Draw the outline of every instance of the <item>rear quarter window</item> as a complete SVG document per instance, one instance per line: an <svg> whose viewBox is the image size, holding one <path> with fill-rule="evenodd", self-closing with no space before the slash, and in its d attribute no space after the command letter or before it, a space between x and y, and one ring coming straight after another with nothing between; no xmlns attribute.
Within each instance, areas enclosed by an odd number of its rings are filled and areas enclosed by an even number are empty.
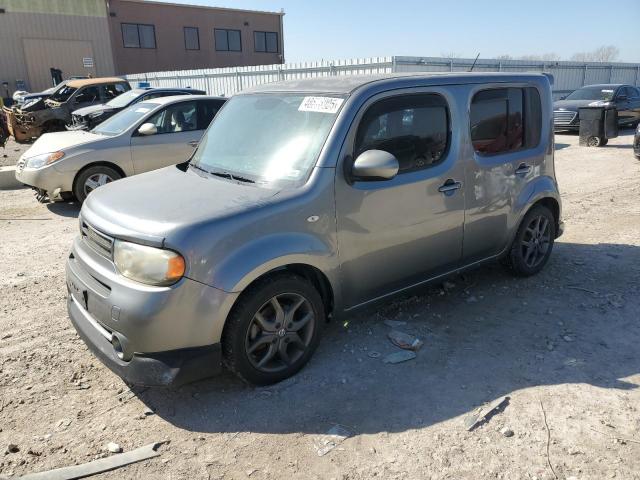
<svg viewBox="0 0 640 480"><path fill-rule="evenodd" d="M472 144L476 153L485 156L501 154L528 148L535 148L539 143L542 123L540 95L537 89L533 87L523 88L500 88L483 90L475 94L472 100L470 110L470 130Z"/></svg>

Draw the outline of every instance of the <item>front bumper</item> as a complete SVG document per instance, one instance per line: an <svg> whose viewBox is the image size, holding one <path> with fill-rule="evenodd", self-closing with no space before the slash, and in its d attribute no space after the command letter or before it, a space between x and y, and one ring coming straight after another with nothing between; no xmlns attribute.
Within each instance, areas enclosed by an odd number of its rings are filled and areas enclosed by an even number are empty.
<svg viewBox="0 0 640 480"><path fill-rule="evenodd" d="M59 195L63 192L68 192L72 191L74 172L60 172L52 165L36 169L24 167L21 163L25 160L21 160L17 167L15 177L21 183L47 192L51 200L58 200L63 198Z"/></svg>
<svg viewBox="0 0 640 480"><path fill-rule="evenodd" d="M220 338L226 317L237 296L186 278L169 287L153 287L129 280L117 273L111 261L95 252L82 238L78 236L66 265L67 288L69 292L68 309L71 320L79 334L100 360L113 371L130 383L145 385L178 385L217 374L221 369Z"/></svg>
<svg viewBox="0 0 640 480"><path fill-rule="evenodd" d="M119 358L111 342L106 336L107 331L100 327L90 315L70 293L67 300L68 310L71 321L79 335L98 359L111 370L130 384L149 386L171 386L175 387L217 374L221 369L221 348L219 343L202 347L182 349L151 354L134 354L128 362Z"/></svg>

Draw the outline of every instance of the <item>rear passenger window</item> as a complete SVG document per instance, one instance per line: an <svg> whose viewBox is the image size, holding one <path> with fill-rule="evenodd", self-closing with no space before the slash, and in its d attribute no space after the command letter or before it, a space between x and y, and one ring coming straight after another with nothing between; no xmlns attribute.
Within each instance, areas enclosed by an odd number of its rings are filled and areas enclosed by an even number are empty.
<svg viewBox="0 0 640 480"><path fill-rule="evenodd" d="M356 137L355 158L364 151L374 149L387 151L398 159L400 174L430 167L439 163L443 158L448 145L449 129L448 108L444 98L436 94L400 96L381 100L370 107L361 120Z"/></svg>
<svg viewBox="0 0 640 480"><path fill-rule="evenodd" d="M485 90L477 93L473 98L470 111L471 136L473 147L478 154L485 155L492 155L514 151L524 148L530 148L535 146L539 143L541 126L541 107L539 94L536 88L529 87L525 88L509 88Z"/></svg>

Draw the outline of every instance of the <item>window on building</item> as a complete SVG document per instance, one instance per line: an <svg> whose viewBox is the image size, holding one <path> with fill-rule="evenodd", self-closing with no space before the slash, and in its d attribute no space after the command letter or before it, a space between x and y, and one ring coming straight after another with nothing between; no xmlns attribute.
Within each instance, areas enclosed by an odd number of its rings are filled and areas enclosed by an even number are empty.
<svg viewBox="0 0 640 480"><path fill-rule="evenodd" d="M254 31L254 43L256 52L277 53L278 51L278 36L277 32L270 32Z"/></svg>
<svg viewBox="0 0 640 480"><path fill-rule="evenodd" d="M123 42L125 48L135 48L156 49L155 28L153 25L137 24L122 23L121 26L122 30Z"/></svg>
<svg viewBox="0 0 640 480"><path fill-rule="evenodd" d="M482 155L490 155L509 152L536 146L539 142L541 127L541 105L538 91L534 88L504 88L485 90L477 93L473 98L470 111L471 137L475 151Z"/></svg>
<svg viewBox="0 0 640 480"><path fill-rule="evenodd" d="M197 27L184 27L184 32L185 50L200 50L199 37L199 31Z"/></svg>
<svg viewBox="0 0 640 480"><path fill-rule="evenodd" d="M443 161L449 140L449 123L447 102L438 94L421 94L419 95L404 95L381 100L370 107L361 120L356 137L355 158L364 151L373 149L386 151L394 155L398 160L400 173L404 173L429 168Z"/></svg>
<svg viewBox="0 0 640 480"><path fill-rule="evenodd" d="M214 29L215 45L215 49L218 51L242 51L241 42L241 35L240 30Z"/></svg>

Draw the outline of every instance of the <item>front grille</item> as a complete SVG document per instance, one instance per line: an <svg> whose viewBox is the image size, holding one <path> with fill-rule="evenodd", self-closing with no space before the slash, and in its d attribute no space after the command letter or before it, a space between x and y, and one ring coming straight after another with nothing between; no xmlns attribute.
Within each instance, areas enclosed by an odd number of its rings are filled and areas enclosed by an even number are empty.
<svg viewBox="0 0 640 480"><path fill-rule="evenodd" d="M83 241L95 251L106 258L112 259L114 238L100 232L88 224L83 220L81 220L81 234Z"/></svg>
<svg viewBox="0 0 640 480"><path fill-rule="evenodd" d="M554 125L571 125L577 116L577 112L571 111L563 111L559 110L554 112Z"/></svg>

